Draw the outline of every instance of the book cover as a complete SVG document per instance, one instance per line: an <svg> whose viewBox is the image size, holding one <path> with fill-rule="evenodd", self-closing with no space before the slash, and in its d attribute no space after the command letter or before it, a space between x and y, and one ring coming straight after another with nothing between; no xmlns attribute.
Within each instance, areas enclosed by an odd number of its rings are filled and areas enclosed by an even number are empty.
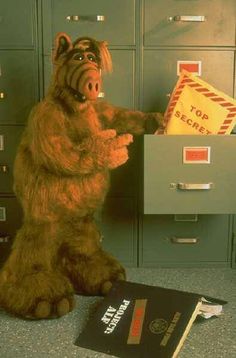
<svg viewBox="0 0 236 358"><path fill-rule="evenodd" d="M176 357L192 325L202 306L201 295L170 289L154 286L150 286L131 282L121 281L114 284L109 294L102 300L93 316L89 319L85 328L76 341L75 345L123 358L149 358L156 357L163 358Z"/></svg>

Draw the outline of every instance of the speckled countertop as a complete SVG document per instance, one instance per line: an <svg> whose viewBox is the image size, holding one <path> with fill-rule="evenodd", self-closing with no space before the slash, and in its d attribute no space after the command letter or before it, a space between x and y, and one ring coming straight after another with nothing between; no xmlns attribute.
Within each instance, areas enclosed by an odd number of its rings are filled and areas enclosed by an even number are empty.
<svg viewBox="0 0 236 358"><path fill-rule="evenodd" d="M129 280L146 284L155 285L200 293L204 293L209 296L225 299L229 302L224 308L224 313L220 318L208 320L203 323L195 323L192 327L179 356L181 358L236 358L236 270L228 269L128 269L127 271ZM70 358L74 357L81 358L103 358L111 356L80 348L74 345L75 340L81 331L89 312L91 305L100 299L93 297L85 297L77 296L77 305L73 312L59 319L52 320L32 321L25 321L8 315L0 311L0 358Z"/></svg>

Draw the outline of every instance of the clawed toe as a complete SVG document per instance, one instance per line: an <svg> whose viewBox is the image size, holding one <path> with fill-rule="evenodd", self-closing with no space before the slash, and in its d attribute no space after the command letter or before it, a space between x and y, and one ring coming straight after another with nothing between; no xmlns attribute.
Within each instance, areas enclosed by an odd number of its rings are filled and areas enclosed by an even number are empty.
<svg viewBox="0 0 236 358"><path fill-rule="evenodd" d="M61 299L57 302L55 303L51 303L47 301L40 301L37 305L33 315L36 319L40 319L51 318L60 317L67 314L68 313L74 309L75 303L73 296L69 297L65 297Z"/></svg>

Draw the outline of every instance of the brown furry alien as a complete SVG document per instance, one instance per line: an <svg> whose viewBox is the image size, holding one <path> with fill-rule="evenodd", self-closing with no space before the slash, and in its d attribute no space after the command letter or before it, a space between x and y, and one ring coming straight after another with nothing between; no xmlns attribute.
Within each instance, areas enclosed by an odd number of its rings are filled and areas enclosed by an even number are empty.
<svg viewBox="0 0 236 358"><path fill-rule="evenodd" d="M32 318L41 318L58 317L72 311L74 303L74 293L93 295L106 294L115 280L125 279L125 270L118 261L101 248L100 234L94 220L94 213L103 203L109 188L109 171L125 163L128 159L127 147L132 141L132 135L144 134L149 122L155 122L155 130L161 122L162 116L157 113L146 114L138 111L131 111L113 106L97 99L101 86L101 71L111 71L111 58L105 42L101 42L85 37L79 38L73 43L67 34L59 33L56 38L54 57L54 70L51 85L45 98L33 108L16 155L14 174L14 190L24 210L24 221L15 238L11 253L0 273L0 307L18 316Z"/></svg>

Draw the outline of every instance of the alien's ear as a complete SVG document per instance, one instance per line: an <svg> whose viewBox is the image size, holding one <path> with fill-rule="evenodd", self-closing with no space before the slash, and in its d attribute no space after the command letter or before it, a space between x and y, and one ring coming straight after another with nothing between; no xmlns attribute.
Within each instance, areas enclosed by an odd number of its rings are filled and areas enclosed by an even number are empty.
<svg viewBox="0 0 236 358"><path fill-rule="evenodd" d="M100 41L102 42L98 42L99 46L100 55L101 61L101 69L105 71L106 72L112 72L112 62L111 55L109 51L107 46L107 42L105 41Z"/></svg>
<svg viewBox="0 0 236 358"><path fill-rule="evenodd" d="M72 48L73 46L70 37L65 33L61 32L59 33L58 33L55 39L55 47L53 55L53 60L54 62L57 61L60 56L65 53L69 52Z"/></svg>

